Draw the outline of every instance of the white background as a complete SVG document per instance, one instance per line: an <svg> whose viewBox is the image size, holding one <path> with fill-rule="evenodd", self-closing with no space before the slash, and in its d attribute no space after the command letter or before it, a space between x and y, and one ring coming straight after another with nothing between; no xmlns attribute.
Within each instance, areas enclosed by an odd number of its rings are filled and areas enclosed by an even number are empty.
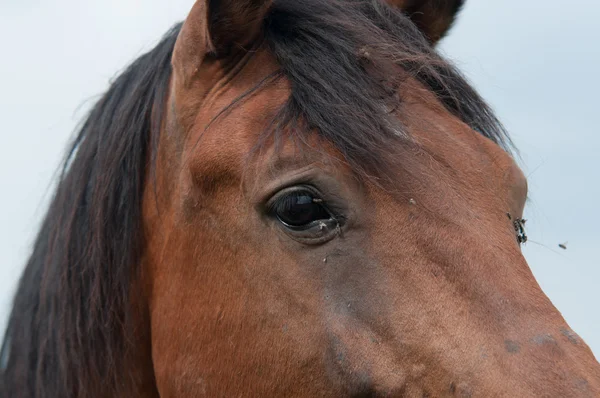
<svg viewBox="0 0 600 398"><path fill-rule="evenodd" d="M524 250L531 267L543 288L574 329L600 355L600 179L599 175L600 132L598 126L600 111L600 35L597 22L600 17L600 3L593 0L575 0L568 2L553 0L470 0L451 34L442 44L441 50L457 63L506 124L522 154L521 166L529 177L531 199L526 210L528 232L531 240ZM0 0L0 335L3 330L17 279L29 252L32 240L46 208L54 175L71 133L94 99L106 89L110 78L145 50L149 50L169 27L185 17L193 2L189 0L105 0L98 2L75 0ZM561 250L557 244L568 241L568 251Z"/></svg>

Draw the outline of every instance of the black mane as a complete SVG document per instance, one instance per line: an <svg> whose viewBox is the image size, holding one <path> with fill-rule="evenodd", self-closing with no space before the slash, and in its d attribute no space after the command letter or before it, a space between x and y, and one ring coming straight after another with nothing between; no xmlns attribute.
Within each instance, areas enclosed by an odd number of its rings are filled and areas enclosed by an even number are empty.
<svg viewBox="0 0 600 398"><path fill-rule="evenodd" d="M142 235L141 205L145 176L159 135L171 72L170 59L181 24L173 28L153 50L142 56L114 81L108 91L93 108L78 133L67 157L57 190L40 231L18 288L0 356L0 397L20 397L111 396L118 389L121 363L131 331L129 290L144 243ZM482 134L507 148L508 137L488 107L454 68L438 56L408 18L375 0L275 0L273 8L265 23L266 44L281 66L280 76L290 81L293 92L273 125L282 126L306 124L336 146L355 169L372 175L384 169L385 153L402 128L389 112L390 107L402 106L402 100L393 96L405 82L390 73L400 68L435 93L449 111Z"/></svg>
<svg viewBox="0 0 600 398"><path fill-rule="evenodd" d="M291 97L277 119L277 127L285 127L306 125L315 129L322 138L333 143L353 169L364 175L382 177L391 169L389 162L399 156L398 136L410 137L391 111L402 106L402 99L395 96L412 77L435 94L447 110L478 132L510 151L512 144L503 127L491 110L455 67L442 59L409 18L380 0L305 0L300 1L276 1L274 9L265 25L267 44L281 66L281 77L288 79L292 87ZM292 128L292 136L303 142L306 128Z"/></svg>
<svg viewBox="0 0 600 398"><path fill-rule="evenodd" d="M124 336L128 326L128 299L129 283L135 272L134 266L143 247L141 220L141 204L150 138L159 128L171 70L170 59L180 26L177 26L151 51L138 59L114 81L108 91L91 110L75 139L68 154L58 187L34 245L32 253L19 284L1 353L0 397L38 397L109 396L114 387L125 344Z"/></svg>

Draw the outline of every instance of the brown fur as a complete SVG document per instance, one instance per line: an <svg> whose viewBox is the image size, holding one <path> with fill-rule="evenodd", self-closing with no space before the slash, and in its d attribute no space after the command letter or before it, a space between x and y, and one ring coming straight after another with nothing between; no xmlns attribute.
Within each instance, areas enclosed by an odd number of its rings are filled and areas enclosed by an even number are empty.
<svg viewBox="0 0 600 398"><path fill-rule="evenodd" d="M167 85L155 87L129 73L95 111L106 117L89 119L102 124L108 117L125 118L118 129L83 130L74 168L63 181L21 285L2 352L8 358L0 388L7 396L284 397L394 396L413 397L591 397L600 395L600 366L587 346L570 328L538 286L522 255L511 218L521 218L527 193L527 180L506 149L510 142L490 110L452 67L440 58L406 17L376 0L197 1L173 45L172 68ZM301 240L269 213L267 202L282 189L301 184L312 186L340 214L338 228L325 240ZM445 2L397 2L433 43L447 30L456 10ZM143 112L125 100L117 113L110 100L131 93L144 100ZM105 136L118 143L134 140L127 133L143 141L121 152L118 145L101 148ZM52 232L67 226L67 258L57 257L63 237ZM92 230L90 241L74 239ZM65 225L56 214L73 216ZM40 303L56 312L38 312ZM58 325L57 333L50 333L47 325ZM134 177L145 181L139 184L128 185Z"/></svg>
<svg viewBox="0 0 600 398"><path fill-rule="evenodd" d="M277 62L262 48L232 75L224 74L208 58L192 89L175 84L174 96L181 99L175 110L195 117L181 120L186 142L181 164L165 182L179 186L166 201L159 235L150 231L154 286L151 309L153 346L157 383L161 396L215 395L292 396L390 395L395 396L581 396L580 380L587 379L587 393L599 392L599 367L587 347L572 345L560 334L565 322L539 288L521 255L507 212L521 216L527 191L524 176L507 152L451 115L435 96L414 80L403 83L402 106L396 114L414 141L411 159L398 159L396 191L388 191L368 181L356 182L353 171L328 159L343 157L336 148L325 145L325 151L298 150L292 143L285 143L276 152L266 149L246 164L243 154L250 152L268 121L290 94L283 81L262 90L218 120L213 117L277 68ZM303 248L254 210L275 189L292 181L313 181L346 206L350 214L341 236L322 246ZM180 40L177 46L205 53L198 41ZM434 22L429 37L435 41L449 23ZM532 344L541 333L554 336L557 344ZM157 217L156 205L148 199L146 219ZM175 57L176 70L193 69ZM316 149L325 144L317 139L307 144ZM183 98L193 98L192 110L185 107ZM187 21L196 21L193 12ZM202 182L218 181L218 186Z"/></svg>

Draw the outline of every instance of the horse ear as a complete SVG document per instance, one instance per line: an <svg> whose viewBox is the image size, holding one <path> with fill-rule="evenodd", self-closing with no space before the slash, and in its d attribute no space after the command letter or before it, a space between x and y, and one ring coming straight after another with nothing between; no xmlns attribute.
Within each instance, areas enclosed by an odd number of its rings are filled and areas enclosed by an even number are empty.
<svg viewBox="0 0 600 398"><path fill-rule="evenodd" d="M388 3L399 8L410 17L432 44L436 44L450 29L454 21L456 16L465 2L465 0L387 0Z"/></svg>
<svg viewBox="0 0 600 398"><path fill-rule="evenodd" d="M173 58L173 66L187 80L193 76L207 57L217 58L224 58L237 49L243 49L250 46L259 38L264 20L273 0L197 0L182 27L174 49Z"/></svg>

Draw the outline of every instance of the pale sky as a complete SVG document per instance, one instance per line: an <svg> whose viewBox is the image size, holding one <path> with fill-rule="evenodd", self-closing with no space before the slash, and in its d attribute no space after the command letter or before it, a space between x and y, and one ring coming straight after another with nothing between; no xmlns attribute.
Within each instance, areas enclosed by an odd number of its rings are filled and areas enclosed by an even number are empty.
<svg viewBox="0 0 600 398"><path fill-rule="evenodd" d="M600 17L600 3L594 0L574 0L567 3L556 0L467 0L467 5L452 33L442 44L441 50L461 68L508 128L522 155L521 165L529 179L531 200L526 209L528 234L531 241L523 248L529 264L542 287L576 332L580 334L600 358L600 177L600 132L598 127L600 82L600 35L597 22ZM169 27L186 16L193 0L104 0L100 2L85 2L78 0L0 0L0 46L3 55L0 64L0 185L0 336L4 329L16 281L29 254L30 246L46 207L54 174L74 128L94 99L106 89L110 79L145 50L149 49ZM559 248L557 244L568 242L566 251Z"/></svg>

